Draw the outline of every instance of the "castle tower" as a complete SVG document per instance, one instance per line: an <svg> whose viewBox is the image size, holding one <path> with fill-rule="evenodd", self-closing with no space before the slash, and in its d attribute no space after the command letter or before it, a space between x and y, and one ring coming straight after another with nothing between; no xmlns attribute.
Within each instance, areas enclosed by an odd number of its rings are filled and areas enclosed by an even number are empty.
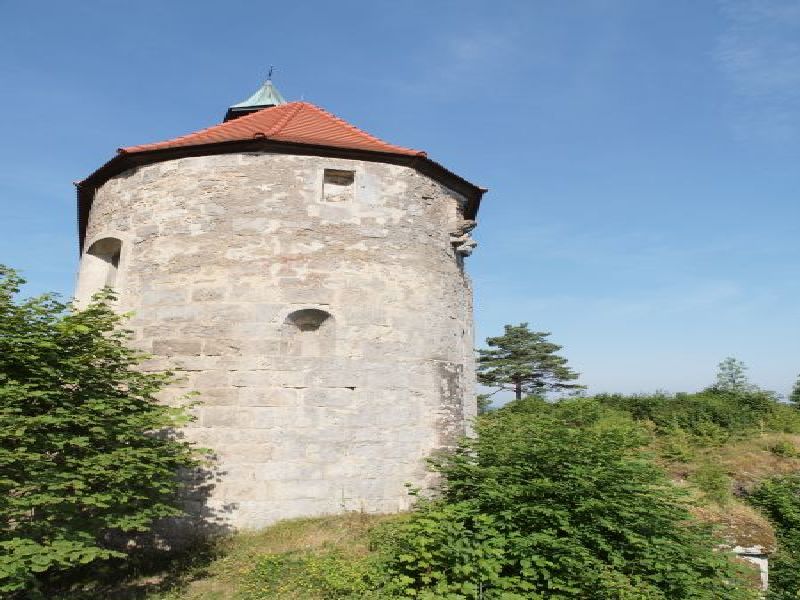
<svg viewBox="0 0 800 600"><path fill-rule="evenodd" d="M285 102L270 81L248 100L230 108L222 124L167 141L125 148L77 186L81 259L76 298L83 303L106 284L116 288L121 310L132 311L136 344L153 355L146 369L176 368L185 379L163 399L168 402L190 390L198 392L197 420L186 429L186 436L216 453L220 478L206 503L234 527L259 527L283 518L355 510L393 512L409 506L406 482L423 487L430 482L424 458L463 435L475 411L471 290L463 262L474 246L469 236L484 190L452 173L420 152L383 142L308 102Z"/></svg>

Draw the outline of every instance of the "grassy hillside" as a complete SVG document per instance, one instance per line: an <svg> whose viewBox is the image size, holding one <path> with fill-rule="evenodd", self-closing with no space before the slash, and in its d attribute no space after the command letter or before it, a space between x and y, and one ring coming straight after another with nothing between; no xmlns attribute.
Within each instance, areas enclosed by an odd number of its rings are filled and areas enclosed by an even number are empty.
<svg viewBox="0 0 800 600"><path fill-rule="evenodd" d="M144 597L150 600L228 600L238 599L313 600L337 597L341 593L346 593L351 583L350 572L369 552L369 529L391 517L352 513L346 515L285 521L262 531L236 535L221 543L208 564L192 566L183 573L179 582L168 582L161 591L157 588Z"/></svg>
<svg viewBox="0 0 800 600"><path fill-rule="evenodd" d="M327 600L333 598L345 598L352 591L354 570L363 568L369 555L369 533L376 525L404 517L350 513L345 515L289 520L257 532L242 532L211 545L191 548L179 555L160 554L138 557L126 567L93 572L93 582L63 594L50 596L54 600L95 600L103 597L118 600Z"/></svg>
<svg viewBox="0 0 800 600"><path fill-rule="evenodd" d="M348 564L360 561L369 554L369 531L377 524L396 517L349 514L347 515L286 521L260 532L238 534L221 543L206 563L178 567L183 571L163 574L162 578L139 581L137 594L150 600L315 600L329 597L320 590L335 590L334 571L346 579ZM754 438L730 441L716 447L695 449L691 458L673 460L663 457L665 441L659 440L650 448L676 484L691 491L696 503L692 511L698 519L717 525L724 538L740 545L758 545L775 549L775 534L768 520L743 500L738 494L773 476L800 471L800 458L781 454L787 443L800 449L800 436L780 433L765 433ZM711 482L701 477L709 465L719 466L719 471L712 471ZM715 481L716 473L724 476Z"/></svg>
<svg viewBox="0 0 800 600"><path fill-rule="evenodd" d="M743 408L696 395L677 398L602 398L557 406L534 403L506 410L500 442L509 443L508 428L552 412L555 436L544 435L530 449L544 448L539 458L562 452L559 465L575 461L583 438L600 439L615 431L639 431L645 444L638 453L665 472L675 487L688 491L691 512L698 520L715 525L720 536L732 545L762 546L771 551L780 545L772 524L748 502L748 494L763 482L779 476L800 472L800 438L797 411L779 405L752 406L750 417L743 416ZM433 538L457 523L449 520L437 522L449 509L445 506L416 517L352 514L286 521L259 532L238 534L207 548L196 548L185 556L141 560L121 585L118 573L105 579L118 581L105 587L100 579L84 598L110 597L149 600L323 600L388 599L386 592L374 592L376 569L386 569L386 543L381 557L373 548L375 539L386 540L384 526L423 521L423 534ZM437 547L465 533L454 529L433 546ZM429 517L436 527L427 530L424 523ZM546 507L549 501L542 497L534 501ZM470 591L453 597L472 597ZM753 572L753 590L759 581ZM634 593L619 598L640 598ZM603 487L599 499L610 491ZM446 597L430 593L426 598ZM484 427L483 436L492 433ZM73 592L68 598L81 597ZM627 526L617 519L617 526Z"/></svg>
<svg viewBox="0 0 800 600"><path fill-rule="evenodd" d="M800 456L795 454L800 448L800 435L769 432L751 438L731 440L719 446L695 448L690 455L678 460L665 457L669 452L663 447L669 445L669 441L659 440L653 445L659 461L675 483L692 491L696 499L696 506L691 511L700 519L718 526L721 535L732 543L743 546L762 546L768 549L774 549L776 543L773 528L764 516L744 500L743 495L752 490L761 482L777 476L800 472Z"/></svg>

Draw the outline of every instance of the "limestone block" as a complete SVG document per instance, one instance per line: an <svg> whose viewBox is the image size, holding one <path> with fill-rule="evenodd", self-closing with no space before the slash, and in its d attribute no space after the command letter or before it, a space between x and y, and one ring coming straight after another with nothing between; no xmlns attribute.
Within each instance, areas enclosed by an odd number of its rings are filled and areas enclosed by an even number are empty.
<svg viewBox="0 0 800 600"><path fill-rule="evenodd" d="M272 497L279 500L312 499L328 499L332 500L336 498L337 487L335 482L317 479L299 479L297 480L278 480L273 482L273 486Z"/></svg>
<svg viewBox="0 0 800 600"><path fill-rule="evenodd" d="M217 388L212 388L202 387L203 391L199 393L198 399L206 406L236 406L238 403L238 389L229 387Z"/></svg>
<svg viewBox="0 0 800 600"><path fill-rule="evenodd" d="M285 313L286 309L285 305L279 304L266 304L260 303L255 306L254 322L273 322L277 320L279 316Z"/></svg>
<svg viewBox="0 0 800 600"><path fill-rule="evenodd" d="M250 406L254 407L263 406L267 407L288 406L296 406L298 403L298 390L290 388L244 388L239 388L239 402L240 406Z"/></svg>
<svg viewBox="0 0 800 600"><path fill-rule="evenodd" d="M264 370L258 370L256 371L235 371L230 373L230 382L232 386L250 388L262 388L272 386L275 379L273 372Z"/></svg>
<svg viewBox="0 0 800 600"><path fill-rule="evenodd" d="M287 417L288 413L286 407L277 407L271 406L265 407L240 407L237 412L236 419L238 426L245 428L259 429L272 428L287 423Z"/></svg>
<svg viewBox="0 0 800 600"><path fill-rule="evenodd" d="M202 426L207 428L214 427L230 427L236 425L237 421L237 410L235 407L223 406L203 406L200 412L201 415L200 420Z"/></svg>
<svg viewBox="0 0 800 600"><path fill-rule="evenodd" d="M253 480L251 481L236 481L226 482L219 486L219 491L225 500L234 501L240 501L249 499L256 500L260 498L270 497L273 485L270 482Z"/></svg>
<svg viewBox="0 0 800 600"><path fill-rule="evenodd" d="M234 320L234 325L232 329L233 336L242 339L252 338L261 339L274 336L276 333L275 327L272 323L256 322L243 322L240 320Z"/></svg>
<svg viewBox="0 0 800 600"><path fill-rule="evenodd" d="M232 231L241 233L260 232L264 231L267 227L267 218L235 218L232 222Z"/></svg>
<svg viewBox="0 0 800 600"><path fill-rule="evenodd" d="M357 395L353 389L349 388L307 388L302 391L303 404L308 406L329 407L351 407L357 401Z"/></svg>
<svg viewBox="0 0 800 600"><path fill-rule="evenodd" d="M218 322L239 324L240 323L253 320L255 314L255 310L253 306L245 303L232 303L204 303L191 305L195 312L197 319L212 322ZM234 327L234 331L238 331L238 328Z"/></svg>
<svg viewBox="0 0 800 600"><path fill-rule="evenodd" d="M326 387L333 388L349 388L354 389L363 386L365 382L365 378L364 374L358 371L346 370L322 370L309 373L304 379L311 387L320 388Z"/></svg>
<svg viewBox="0 0 800 600"><path fill-rule="evenodd" d="M200 355L202 347L202 340L172 339L157 339L153 341L153 348L152 352L157 355L167 356L184 355Z"/></svg>
<svg viewBox="0 0 800 600"><path fill-rule="evenodd" d="M229 356L240 353L241 344L239 341L232 339L203 339L203 354L210 356L220 356L222 355Z"/></svg>
<svg viewBox="0 0 800 600"><path fill-rule="evenodd" d="M178 305L174 306L168 306L163 308L159 308L156 313L156 318L159 322L180 321L195 321L200 317L198 309L191 305Z"/></svg>
<svg viewBox="0 0 800 600"><path fill-rule="evenodd" d="M283 370L279 371L272 371L271 376L272 374L274 385L293 388L302 388L307 387L314 374L306 371L296 371Z"/></svg>
<svg viewBox="0 0 800 600"><path fill-rule="evenodd" d="M224 370L209 370L196 373L191 377L191 385L197 389L220 388L224 388L228 385L229 379L229 373Z"/></svg>
<svg viewBox="0 0 800 600"><path fill-rule="evenodd" d="M183 304L186 298L186 289L178 289L160 288L162 289L148 290L142 294L142 304L147 305Z"/></svg>
<svg viewBox="0 0 800 600"><path fill-rule="evenodd" d="M195 302L220 301L225 299L227 290L223 287L202 287L193 289L191 293L191 300Z"/></svg>

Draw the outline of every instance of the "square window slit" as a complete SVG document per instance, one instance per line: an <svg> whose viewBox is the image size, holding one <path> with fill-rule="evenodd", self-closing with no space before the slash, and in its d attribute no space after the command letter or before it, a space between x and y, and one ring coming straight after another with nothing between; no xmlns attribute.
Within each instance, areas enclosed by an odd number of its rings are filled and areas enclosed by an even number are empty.
<svg viewBox="0 0 800 600"><path fill-rule="evenodd" d="M341 202L353 200L355 171L324 169L323 192L323 200L329 202Z"/></svg>

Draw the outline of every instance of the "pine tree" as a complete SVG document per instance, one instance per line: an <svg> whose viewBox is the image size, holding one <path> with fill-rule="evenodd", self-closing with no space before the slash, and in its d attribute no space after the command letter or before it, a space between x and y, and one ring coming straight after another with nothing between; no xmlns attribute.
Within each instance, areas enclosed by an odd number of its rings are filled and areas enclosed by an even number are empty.
<svg viewBox="0 0 800 600"><path fill-rule="evenodd" d="M580 376L567 366L567 359L556 354L562 347L547 340L551 334L547 332L537 332L529 330L528 323L522 323L518 325L505 325L505 335L487 338L488 349L478 349L478 379L481 384L491 387L513 390L517 400L521 399L523 394L536 395L552 391L583 389L585 386L569 382L576 380Z"/></svg>
<svg viewBox="0 0 800 600"><path fill-rule="evenodd" d="M749 382L746 373L747 367L743 362L733 357L726 357L718 366L718 371L716 377L716 383L713 387L718 390L726 392L737 393L751 392L758 390L758 387Z"/></svg>

